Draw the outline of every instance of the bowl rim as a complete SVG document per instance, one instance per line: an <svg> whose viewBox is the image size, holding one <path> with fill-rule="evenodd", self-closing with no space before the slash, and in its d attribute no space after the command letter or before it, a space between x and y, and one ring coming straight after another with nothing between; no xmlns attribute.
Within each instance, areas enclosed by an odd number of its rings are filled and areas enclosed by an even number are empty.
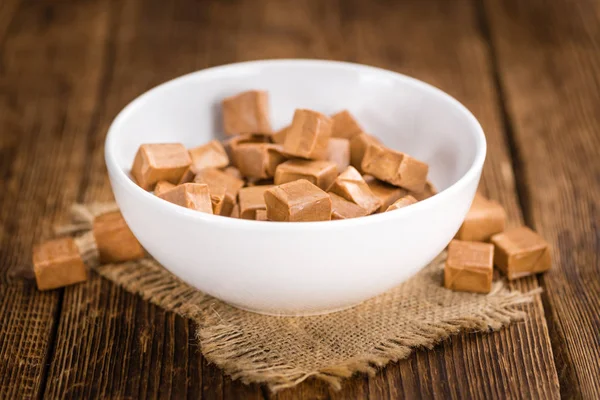
<svg viewBox="0 0 600 400"><path fill-rule="evenodd" d="M483 128L473 114L461 103L449 94L434 86L418 79L396 72L377 67L348 62L312 59L275 59L271 60L258 60L227 64L204 69L186 74L167 81L152 88L135 98L121 110L110 125L105 141L105 163L113 178L133 195L145 201L153 202L158 207L163 207L165 211L177 214L205 223L240 229L262 229L278 231L298 231L329 228L336 229L379 222L393 218L400 218L414 212L434 208L438 204L444 202L451 196L466 187L482 170L486 155L487 146ZM445 99L461 113L472 125L475 136L476 154L471 166L459 179L447 188L434 196L407 207L388 212L350 219L296 223L279 223L231 218L191 210L165 201L138 186L119 165L113 148L117 141L117 132L125 119L145 102L147 98L168 87L185 83L187 79L204 75L225 74L241 68L269 66L291 66L292 64L316 67L337 68L383 74L390 78L400 80Z"/></svg>

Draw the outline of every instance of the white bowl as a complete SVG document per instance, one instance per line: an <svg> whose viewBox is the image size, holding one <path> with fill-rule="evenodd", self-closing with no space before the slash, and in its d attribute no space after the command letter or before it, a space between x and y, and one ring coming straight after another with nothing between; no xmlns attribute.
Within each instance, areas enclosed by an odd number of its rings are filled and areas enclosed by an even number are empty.
<svg viewBox="0 0 600 400"><path fill-rule="evenodd" d="M105 145L105 158L116 201L133 233L152 256L179 278L202 291L240 308L262 313L282 315L303 315L329 312L349 307L388 290L413 276L445 248L460 226L475 194L485 157L486 143L482 128L472 114L455 99L428 84L400 74L372 67L340 62L304 60L271 60L226 65L189 74L156 87L133 101L119 114L110 127ZM348 108L367 132L379 137L387 145L429 163L431 180L440 191L438 195L403 209L356 219L322 222L282 223L239 220L193 211L164 201L138 187L128 176L138 146L145 142L180 142L187 146L199 145L221 135L220 102L222 98L250 89L261 89L269 91L272 125L277 129L290 123L295 108L309 108L329 114Z"/></svg>

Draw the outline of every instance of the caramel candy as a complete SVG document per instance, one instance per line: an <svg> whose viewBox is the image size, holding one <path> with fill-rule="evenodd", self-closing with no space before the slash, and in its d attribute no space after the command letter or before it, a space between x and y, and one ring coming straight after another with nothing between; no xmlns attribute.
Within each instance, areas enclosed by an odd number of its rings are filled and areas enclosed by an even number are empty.
<svg viewBox="0 0 600 400"><path fill-rule="evenodd" d="M460 240L481 241L488 241L492 235L504 231L506 218L506 214L504 209L499 203L487 199L477 192L475 197L462 225L457 233L456 238Z"/></svg>
<svg viewBox="0 0 600 400"><path fill-rule="evenodd" d="M87 271L78 249L73 239L69 237L46 242L35 246L33 250L33 268L38 289L43 290L55 289L87 280Z"/></svg>
<svg viewBox="0 0 600 400"><path fill-rule="evenodd" d="M453 240L450 244L448 250L448 255L444 270L444 286L450 290L478 293L489 293L491 289L493 273L493 267L494 249L491 244L484 243Z"/></svg>
<svg viewBox="0 0 600 400"><path fill-rule="evenodd" d="M179 185L184 183L188 183L193 181L195 177L198 170L196 169L194 165L190 165L185 171L181 177L178 183Z"/></svg>
<svg viewBox="0 0 600 400"><path fill-rule="evenodd" d="M239 170L235 167L234 166L230 166L226 168L222 171L229 175L237 179L241 180L243 179L242 175Z"/></svg>
<svg viewBox="0 0 600 400"><path fill-rule="evenodd" d="M408 206L414 204L418 202L414 197L410 195L406 195L396 201L386 209L386 212L391 211Z"/></svg>
<svg viewBox="0 0 600 400"><path fill-rule="evenodd" d="M387 210L395 201L408 194L407 190L400 188L378 180L370 175L366 175L363 177L367 183L373 194L379 198L382 204L378 212L383 212Z"/></svg>
<svg viewBox="0 0 600 400"><path fill-rule="evenodd" d="M170 202L190 209L211 214L213 213L211 198L209 192L208 185L196 183L184 183L160 195L159 197Z"/></svg>
<svg viewBox="0 0 600 400"><path fill-rule="evenodd" d="M339 196L334 193L329 193L331 199L332 205L332 210L331 219L334 220L354 218L359 217L366 216L367 212L361 207L356 204L345 199Z"/></svg>
<svg viewBox="0 0 600 400"><path fill-rule="evenodd" d="M258 210L256 211L256 215L255 217L257 221L268 221L267 216L267 211L265 210Z"/></svg>
<svg viewBox="0 0 600 400"><path fill-rule="evenodd" d="M192 160L192 164L197 171L202 169L211 167L218 168L223 168L229 165L229 158L222 144L219 141L213 140L205 144L191 149L189 151Z"/></svg>
<svg viewBox="0 0 600 400"><path fill-rule="evenodd" d="M271 221L303 222L314 221L325 221L331 219L332 203L328 194L305 179L298 180L273 187L264 192L267 214L267 218Z"/></svg>
<svg viewBox="0 0 600 400"><path fill-rule="evenodd" d="M175 184L177 183L185 171L191 165L191 158L186 148L181 143L166 143L162 144L144 144L140 146L137 153L132 167L131 174L140 187L146 190L153 190L156 183L162 180Z"/></svg>
<svg viewBox="0 0 600 400"><path fill-rule="evenodd" d="M327 152L327 148L331 133L332 120L328 117L315 111L303 109L297 109L294 114L292 123L287 132L283 147L285 153L295 156L308 159L325 159Z"/></svg>
<svg viewBox="0 0 600 400"><path fill-rule="evenodd" d="M329 191L357 204L365 210L367 214L371 214L380 209L382 203L377 196L375 196L365 181L357 170L350 165L343 173L338 176L329 190Z"/></svg>
<svg viewBox="0 0 600 400"><path fill-rule="evenodd" d="M280 144L283 145L285 141L286 135L287 137L287 132L289 128L289 126L287 126L272 134L271 137L271 141L276 144Z"/></svg>
<svg viewBox="0 0 600 400"><path fill-rule="evenodd" d="M238 204L236 203L234 206L230 215L231 218L240 218L240 209Z"/></svg>
<svg viewBox="0 0 600 400"><path fill-rule="evenodd" d="M252 90L227 98L222 101L223 126L226 135L250 134L255 133L271 133L271 126L269 120L268 92L262 91Z"/></svg>
<svg viewBox="0 0 600 400"><path fill-rule="evenodd" d="M279 165L276 170L275 177L275 185L279 185L299 179L304 179L324 190L328 189L338 175L336 164L330 161L323 161L301 160L296 159L294 160L289 160Z"/></svg>
<svg viewBox="0 0 600 400"><path fill-rule="evenodd" d="M93 222L93 233L96 243L101 263L113 263L134 260L145 257L145 252L141 245L131 231L119 211L113 212L101 215L95 218Z"/></svg>
<svg viewBox="0 0 600 400"><path fill-rule="evenodd" d="M350 164L350 142L348 139L340 138L330 138L327 149L327 160L335 162L339 173L345 170Z"/></svg>
<svg viewBox="0 0 600 400"><path fill-rule="evenodd" d="M350 139L362 132L362 128L360 126L351 114L346 109L340 112L333 115L332 118L333 123L332 126L332 137Z"/></svg>
<svg viewBox="0 0 600 400"><path fill-rule="evenodd" d="M269 185L273 185L274 183L274 179L270 178L266 179L248 178L246 181L246 187L260 186Z"/></svg>
<svg viewBox="0 0 600 400"><path fill-rule="evenodd" d="M428 165L406 154L375 144L369 144L363 158L362 167L363 171L391 184L413 191L423 191L425 186L426 179L428 171Z"/></svg>
<svg viewBox="0 0 600 400"><path fill-rule="evenodd" d="M215 191L217 187L224 187L227 194L234 200L235 200L239 191L244 185L244 181L228 174L226 172L213 168L207 168L198 172L194 180L195 183L203 183L208 185L211 194Z"/></svg>
<svg viewBox="0 0 600 400"><path fill-rule="evenodd" d="M256 220L256 210L266 210L264 194L267 190L273 187L272 185L266 185L262 186L258 186L248 187L240 189L238 197L239 197L239 206L240 218L243 219Z"/></svg>
<svg viewBox="0 0 600 400"><path fill-rule="evenodd" d="M158 196L162 193L171 189L175 187L176 185L166 181L160 181L156 183L154 190L154 194Z"/></svg>
<svg viewBox="0 0 600 400"><path fill-rule="evenodd" d="M419 201L421 201L431 197L438 193L437 192L437 191L433 185L429 180L425 184L424 190L420 192L411 192L412 196Z"/></svg>
<svg viewBox="0 0 600 400"><path fill-rule="evenodd" d="M495 247L495 252L494 261L497 267L511 280L531 275L549 270L551 266L551 259L549 245L542 237L527 227L518 227L492 236L491 241Z"/></svg>
<svg viewBox="0 0 600 400"><path fill-rule="evenodd" d="M380 143L378 139L368 134L364 133L359 133L353 137L350 141L351 153L351 165L357 169L358 171L362 172L362 162L366 149L369 144L376 144Z"/></svg>
<svg viewBox="0 0 600 400"><path fill-rule="evenodd" d="M236 164L234 156L234 151L237 146L246 143L270 143L269 137L271 136L256 134L241 134L233 137L223 142L224 148L232 164Z"/></svg>
<svg viewBox="0 0 600 400"><path fill-rule="evenodd" d="M287 159L281 152L283 146L269 143L244 143L235 147L234 152L234 158L237 166L243 176L260 179L270 178L274 176L276 167Z"/></svg>

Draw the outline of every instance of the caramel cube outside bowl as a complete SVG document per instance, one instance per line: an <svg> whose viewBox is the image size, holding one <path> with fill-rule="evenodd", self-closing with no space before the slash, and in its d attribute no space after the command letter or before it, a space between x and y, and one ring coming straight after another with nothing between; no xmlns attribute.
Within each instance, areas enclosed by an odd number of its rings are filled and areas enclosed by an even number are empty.
<svg viewBox="0 0 600 400"><path fill-rule="evenodd" d="M395 210L409 206L418 202L414 197L410 195L407 195L397 200L386 209L386 212Z"/></svg>
<svg viewBox="0 0 600 400"><path fill-rule="evenodd" d="M462 225L457 233L456 238L460 240L475 241L488 241L493 235L504 231L506 222L506 213L503 207L495 201L489 200L477 192L475 197Z"/></svg>
<svg viewBox="0 0 600 400"><path fill-rule="evenodd" d="M369 144L380 144L379 140L373 136L363 132L362 132L352 137L350 141L350 164L360 172L363 173L362 166L362 162L367 148Z"/></svg>
<svg viewBox="0 0 600 400"><path fill-rule="evenodd" d="M494 261L496 266L506 275L509 280L517 279L549 270L551 267L551 258L549 245L541 236L527 227L518 227L492 236L491 241L495 247L495 254Z"/></svg>
<svg viewBox="0 0 600 400"><path fill-rule="evenodd" d="M207 184L191 183L184 183L166 192L162 193L159 197L165 200L183 207L202 212L213 214L213 208L208 186Z"/></svg>
<svg viewBox="0 0 600 400"><path fill-rule="evenodd" d="M328 192L334 193L348 200L353 202L361 207L370 215L380 209L382 203L379 198L375 196L359 172L354 167L349 166L344 172L337 177Z"/></svg>
<svg viewBox="0 0 600 400"><path fill-rule="evenodd" d="M331 219L334 220L347 219L361 217L367 215L367 212L361 207L354 203L347 200L342 197L337 195L334 193L329 193L331 199L332 205L332 210Z"/></svg>
<svg viewBox="0 0 600 400"><path fill-rule="evenodd" d="M269 143L245 143L237 146L233 150L237 168L244 177L263 179L272 178L278 165L288 159L282 153L282 146Z"/></svg>
<svg viewBox="0 0 600 400"><path fill-rule="evenodd" d="M232 135L262 133L265 134L271 133L271 127L269 119L269 102L267 91L251 90L227 98L222 101L222 108L223 126L225 134L230 136Z"/></svg>
<svg viewBox="0 0 600 400"><path fill-rule="evenodd" d="M325 115L315 111L303 109L297 109L294 114L292 123L287 131L286 137L283 146L283 151L287 154L297 157L308 159L324 159L327 154L327 150L328 142L331 136L332 120Z"/></svg>
<svg viewBox="0 0 600 400"><path fill-rule="evenodd" d="M456 291L461 291L475 293L489 293L492 285L493 271L494 248L491 244L483 243L454 240L449 243L448 256L445 264L444 273L444 286L449 289Z"/></svg>
<svg viewBox="0 0 600 400"><path fill-rule="evenodd" d="M223 145L218 140L213 140L205 144L189 149L189 153L192 161L192 166L198 171L204 168L223 168L229 165L229 158Z"/></svg>
<svg viewBox="0 0 600 400"><path fill-rule="evenodd" d="M402 187L408 190L419 192L424 190L428 171L428 165L406 154L375 144L369 144L366 149L362 162L362 172L372 175L377 178L393 185Z"/></svg>
<svg viewBox="0 0 600 400"><path fill-rule="evenodd" d="M186 148L181 143L156 143L152 144L144 144L140 146L134 160L131 172L131 174L139 186L148 191L153 190L157 182L163 180L174 184L178 183L182 175L191 164L191 158Z"/></svg>
<svg viewBox="0 0 600 400"><path fill-rule="evenodd" d="M101 263L115 263L139 259L144 257L145 253L143 248L129 228L120 212L115 210L115 212L107 213L96 217L93 222L93 233L96 243Z"/></svg>
<svg viewBox="0 0 600 400"><path fill-rule="evenodd" d="M266 210L266 205L264 195L265 191L273 187L272 185L264 185L262 186L253 186L240 189L238 196L239 212L239 218L244 219L255 220L257 210Z"/></svg>
<svg viewBox="0 0 600 400"><path fill-rule="evenodd" d="M47 290L54 289L85 281L87 280L87 271L79 250L72 238L66 237L45 242L35 246L33 250L33 268L37 286L39 290Z"/></svg>
<svg viewBox="0 0 600 400"><path fill-rule="evenodd" d="M333 121L332 130L332 137L339 138L350 139L359 134L363 131L361 127L356 120L348 110L342 110L331 117Z"/></svg>
<svg viewBox="0 0 600 400"><path fill-rule="evenodd" d="M328 194L315 185L304 179L300 179L277 186L272 187L264 192L264 196L266 205L267 217L270 221L302 222L319 221L326 221L331 219L332 203Z"/></svg>
<svg viewBox="0 0 600 400"><path fill-rule="evenodd" d="M305 160L296 159L289 160L281 164L276 167L274 185L279 185L301 179L305 179L323 190L327 190L336 178L338 174L337 167L334 162L321 160Z"/></svg>

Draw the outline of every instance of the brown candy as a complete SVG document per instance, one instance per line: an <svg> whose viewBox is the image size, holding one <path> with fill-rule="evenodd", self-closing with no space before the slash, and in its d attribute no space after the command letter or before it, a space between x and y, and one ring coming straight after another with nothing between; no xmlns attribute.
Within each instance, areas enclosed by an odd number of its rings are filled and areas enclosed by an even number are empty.
<svg viewBox="0 0 600 400"><path fill-rule="evenodd" d="M237 179L241 180L243 179L242 175L239 170L239 169L233 166L228 166L230 167L227 167L222 171L229 175Z"/></svg>
<svg viewBox="0 0 600 400"><path fill-rule="evenodd" d="M265 191L273 187L272 185L265 185L263 186L258 186L248 187L240 189L238 197L239 197L239 206L240 218L243 219L256 220L256 210L266 210L266 206L264 196Z"/></svg>
<svg viewBox="0 0 600 400"><path fill-rule="evenodd" d="M383 212L387 210L395 201L408 194L407 190L400 188L378 180L370 175L366 175L363 177L367 183L373 194L379 198L382 204L378 212Z"/></svg>
<svg viewBox="0 0 600 400"><path fill-rule="evenodd" d="M289 128L289 126L287 126L275 132L271 135L271 141L276 144L280 144L283 145L285 141L286 135L287 137L287 132Z"/></svg>
<svg viewBox="0 0 600 400"><path fill-rule="evenodd" d="M192 164L196 171L206 168L212 167L217 168L223 168L229 165L229 158L222 144L219 141L213 140L205 144L191 149L190 148L189 153L192 160Z"/></svg>
<svg viewBox="0 0 600 400"><path fill-rule="evenodd" d="M366 216L367 212L361 207L356 204L345 199L339 196L334 193L329 193L331 199L332 205L332 210L331 219L334 220L346 219L359 217Z"/></svg>
<svg viewBox="0 0 600 400"><path fill-rule="evenodd" d="M223 142L224 148L231 162L234 166L236 164L234 155L234 151L237 146L241 144L248 143L270 143L269 136L265 135L253 134L241 134L233 137Z"/></svg>
<svg viewBox="0 0 600 400"><path fill-rule="evenodd" d="M457 233L456 238L460 240L481 241L488 241L492 235L504 231L506 219L506 213L503 207L497 202L489 200L477 192L475 197L462 225Z"/></svg>
<svg viewBox="0 0 600 400"><path fill-rule="evenodd" d="M196 183L184 183L160 195L159 197L170 202L190 209L207 213L213 214L213 209L211 199L208 188L208 185Z"/></svg>
<svg viewBox="0 0 600 400"><path fill-rule="evenodd" d="M267 214L267 218L271 221L303 222L314 221L325 221L331 219L332 203L328 194L305 179L298 180L273 187L264 192Z"/></svg>
<svg viewBox="0 0 600 400"><path fill-rule="evenodd" d="M360 133L352 137L350 141L351 153L351 165L357 169L358 171L362 172L362 162L366 149L369 144L376 144L380 143L378 139L366 133Z"/></svg>
<svg viewBox="0 0 600 400"><path fill-rule="evenodd" d="M181 143L170 143L156 144L144 144L140 146L134 160L131 172L133 177L140 187L146 190L153 190L157 182L163 180L175 184L178 182L185 171L191 164L191 158L186 148Z"/></svg>
<svg viewBox="0 0 600 400"><path fill-rule="evenodd" d="M386 212L391 211L408 206L414 204L418 202L414 197L410 195L407 195L397 200L386 209Z"/></svg>
<svg viewBox="0 0 600 400"><path fill-rule="evenodd" d="M345 110L337 113L332 116L333 123L332 128L332 137L350 139L355 136L361 133L362 129L358 123L350 113L349 111Z"/></svg>
<svg viewBox="0 0 600 400"><path fill-rule="evenodd" d="M323 159L326 157L328 142L331 136L331 132L332 120L323 114L311 110L301 109L297 109L294 114L293 120L287 132L283 147L285 153L295 156L308 159Z"/></svg>
<svg viewBox="0 0 600 400"><path fill-rule="evenodd" d="M343 173L338 176L329 190L329 191L357 204L365 210L369 214L376 212L381 206L381 201L374 195L365 181L357 170L350 165Z"/></svg>
<svg viewBox="0 0 600 400"><path fill-rule="evenodd" d="M489 293L491 289L493 272L494 247L490 244L484 243L453 240L450 244L448 250L448 255L444 270L444 286L450 290L478 293Z"/></svg>
<svg viewBox="0 0 600 400"><path fill-rule="evenodd" d="M271 133L271 126L269 120L269 115L268 92L262 91L252 90L224 99L222 103L223 127L226 135L232 135L258 133Z"/></svg>
<svg viewBox="0 0 600 400"><path fill-rule="evenodd" d="M301 160L289 160L279 165L276 170L275 175L275 185L279 185L300 179L305 179L323 190L327 190L338 175L336 164L330 161L323 161Z"/></svg>
<svg viewBox="0 0 600 400"><path fill-rule="evenodd" d="M492 236L491 241L495 247L495 252L494 261L497 267L511 280L535 274L549 270L551 267L551 257L548 243L539 235L527 227L518 227Z"/></svg>
<svg viewBox="0 0 600 400"><path fill-rule="evenodd" d="M198 172L194 180L195 183L203 183L208 185L211 194L220 187L225 188L225 192L234 200L235 200L239 191L244 185L244 181L228 174L226 172L213 168L207 168Z"/></svg>
<svg viewBox="0 0 600 400"><path fill-rule="evenodd" d="M263 179L274 177L276 167L287 159L282 153L282 146L268 143L244 143L235 147L234 152L234 158L237 166L243 176L252 178Z"/></svg>
<svg viewBox="0 0 600 400"><path fill-rule="evenodd" d="M160 181L156 183L154 190L154 194L158 196L162 193L163 193L175 187L176 185L166 181Z"/></svg>
<svg viewBox="0 0 600 400"><path fill-rule="evenodd" d="M96 243L101 263L113 263L134 260L145 257L145 252L141 245L131 231L119 211L115 211L101 215L95 218L93 222L93 233Z"/></svg>
<svg viewBox="0 0 600 400"><path fill-rule="evenodd" d="M240 209L238 204L236 203L234 206L230 215L231 218L240 218Z"/></svg>
<svg viewBox="0 0 600 400"><path fill-rule="evenodd" d="M412 196L419 201L421 201L431 197L438 193L437 192L437 191L431 182L427 181L425 184L424 190L420 192L411 192Z"/></svg>
<svg viewBox="0 0 600 400"><path fill-rule="evenodd" d="M413 191L419 192L424 190L426 180L428 171L428 165L406 154L384 147L384 146L370 143L367 147L362 162L362 168L363 172L372 175L381 180L397 186Z"/></svg>
<svg viewBox="0 0 600 400"><path fill-rule="evenodd" d="M256 212L255 219L258 221L268 221L267 216L267 211L265 210L257 210Z"/></svg>
<svg viewBox="0 0 600 400"><path fill-rule="evenodd" d="M350 142L348 139L340 138L330 138L328 144L327 151L327 155L326 159L330 161L335 162L337 166L338 173L340 173L346 169L350 164Z"/></svg>
<svg viewBox="0 0 600 400"><path fill-rule="evenodd" d="M33 268L37 286L39 290L46 290L58 288L87 280L87 271L78 249L73 239L69 237L49 241L35 246L33 250Z"/></svg>

